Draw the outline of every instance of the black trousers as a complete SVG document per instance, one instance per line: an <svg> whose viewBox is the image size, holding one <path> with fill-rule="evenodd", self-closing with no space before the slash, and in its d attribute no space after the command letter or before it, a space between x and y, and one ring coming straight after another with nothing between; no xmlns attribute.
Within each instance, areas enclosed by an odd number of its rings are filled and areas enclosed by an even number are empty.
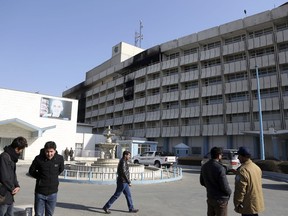
<svg viewBox="0 0 288 216"><path fill-rule="evenodd" d="M208 216L227 216L227 210L228 200L219 200L209 199L208 197L207 202L208 206L207 215Z"/></svg>

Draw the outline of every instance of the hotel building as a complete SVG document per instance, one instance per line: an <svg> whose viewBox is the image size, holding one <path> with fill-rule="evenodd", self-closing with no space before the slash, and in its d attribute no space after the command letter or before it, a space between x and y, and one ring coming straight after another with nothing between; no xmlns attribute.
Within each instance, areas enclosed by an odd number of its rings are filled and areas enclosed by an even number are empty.
<svg viewBox="0 0 288 216"><path fill-rule="evenodd" d="M93 125L93 133L101 133L110 125L113 130L122 131L124 137L143 137L151 141L157 141L159 150L172 152L175 145L183 143L189 146L189 155L204 155L214 146L220 146L224 148L237 148L242 145L250 148L254 157L260 157L260 132L256 69L258 67L262 109L264 141L266 158L274 158L287 160L288 150L288 5L284 4L280 7L179 38L144 50L122 42L112 48L112 57L86 73L85 81L63 92L63 97L78 99L79 103L78 112L78 122L87 123Z"/></svg>

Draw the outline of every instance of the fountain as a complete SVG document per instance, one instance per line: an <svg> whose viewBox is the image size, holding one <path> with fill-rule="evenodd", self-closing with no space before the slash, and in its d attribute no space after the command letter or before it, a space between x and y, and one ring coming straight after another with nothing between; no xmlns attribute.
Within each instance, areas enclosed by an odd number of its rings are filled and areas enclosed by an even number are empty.
<svg viewBox="0 0 288 216"><path fill-rule="evenodd" d="M112 141L112 137L116 134L112 134L111 132L112 130L109 125L106 133L104 133L105 138L106 136L106 141L105 143L101 143L95 144L95 148L96 147L99 149L100 153L100 158L99 158L91 165L93 166L97 166L102 165L100 166L112 165L114 166L118 164L119 160L120 159L116 159L115 157L116 145L117 147L118 143L113 143Z"/></svg>
<svg viewBox="0 0 288 216"><path fill-rule="evenodd" d="M72 164L66 165L65 169L60 178L61 181L76 182L80 182L102 184L115 184L117 177L117 166L119 162L119 159L115 158L115 154L117 143L112 143L112 137L115 135L111 133L111 130L112 131L109 125L107 131L104 135L106 137L106 141L103 143L94 144L100 151L100 157L94 163L90 164ZM179 180L182 178L182 171L180 167L171 174L167 169L166 171L158 168L152 167L143 167L145 165L131 164L129 165L130 175L131 178L134 182L151 184L152 183L166 182L170 181Z"/></svg>

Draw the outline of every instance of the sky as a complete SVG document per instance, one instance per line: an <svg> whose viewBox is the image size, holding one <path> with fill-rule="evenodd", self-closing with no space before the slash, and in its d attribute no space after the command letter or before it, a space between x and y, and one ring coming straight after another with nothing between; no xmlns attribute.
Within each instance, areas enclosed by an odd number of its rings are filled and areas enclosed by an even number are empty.
<svg viewBox="0 0 288 216"><path fill-rule="evenodd" d="M143 37L141 48L145 49L207 29L278 7L287 1L283 0L204 0L200 1L184 0L147 0L143 1L129 0L0 0L0 88L43 94L53 96L62 96L62 92L84 81L87 72L112 57L112 47L120 42L124 42L134 45L135 41L135 32L140 32L140 19L143 25L142 31Z"/></svg>

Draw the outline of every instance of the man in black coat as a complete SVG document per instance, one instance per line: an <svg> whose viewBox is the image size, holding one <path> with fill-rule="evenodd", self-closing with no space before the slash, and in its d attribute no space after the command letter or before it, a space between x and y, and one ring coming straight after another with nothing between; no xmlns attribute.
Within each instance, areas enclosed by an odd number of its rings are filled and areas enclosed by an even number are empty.
<svg viewBox="0 0 288 216"><path fill-rule="evenodd" d="M63 172L64 168L64 160L63 156L59 155L56 150L56 145L54 141L50 141L45 144L44 149L41 149L40 154L36 156L31 165L29 169L29 174L36 179L35 193L34 206L35 212L35 216L43 216L45 210L45 216L52 216L54 212L56 206L59 181L58 176Z"/></svg>
<svg viewBox="0 0 288 216"><path fill-rule="evenodd" d="M115 192L112 196L107 202L104 206L103 209L104 210L106 214L110 214L111 212L109 209L114 202L118 199L122 192L124 193L127 202L128 208L130 213L135 213L139 211L138 209L134 209L132 198L130 190L131 185L129 168L128 164L128 160L130 160L131 154L129 151L125 151L124 150L123 155L118 164L117 171L117 187Z"/></svg>
<svg viewBox="0 0 288 216"><path fill-rule="evenodd" d="M208 205L207 216L227 216L227 209L228 201L232 192L228 182L225 169L221 163L219 162L222 158L222 148L214 147L210 150L211 159L202 166L200 176L200 184L206 187L207 195L207 203Z"/></svg>
<svg viewBox="0 0 288 216"><path fill-rule="evenodd" d="M5 197L5 198L0 204L0 216L13 216L14 214L13 210L14 196L20 189L20 187L17 179L16 170L16 164L20 155L21 152L28 146L27 141L24 137L16 137L9 146L5 146L4 148L4 152L0 154L0 193L1 197Z"/></svg>

